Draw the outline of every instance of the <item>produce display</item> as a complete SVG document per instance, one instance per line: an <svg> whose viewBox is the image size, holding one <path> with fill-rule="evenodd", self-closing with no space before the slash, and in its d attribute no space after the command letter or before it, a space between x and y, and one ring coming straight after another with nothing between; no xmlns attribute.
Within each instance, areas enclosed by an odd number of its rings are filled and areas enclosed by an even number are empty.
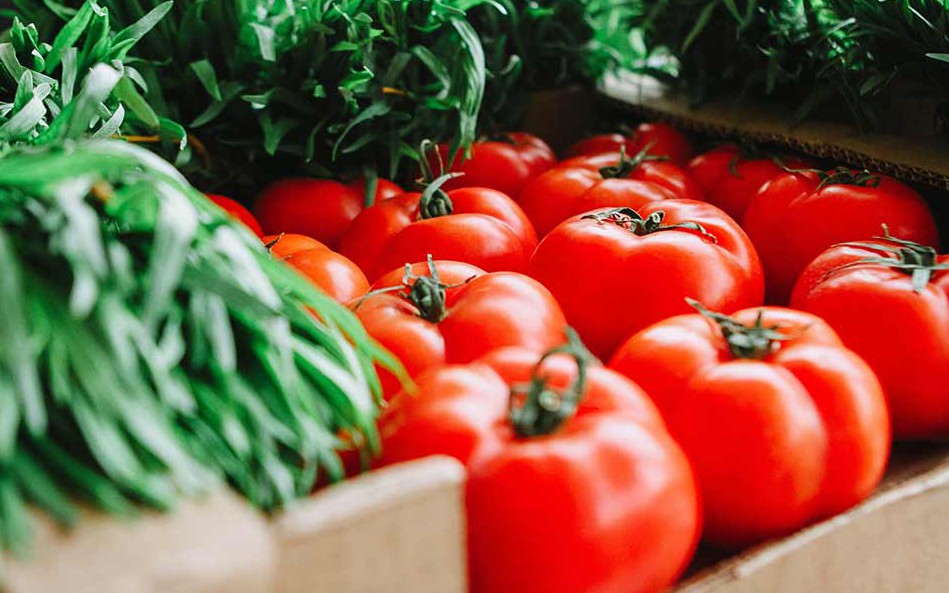
<svg viewBox="0 0 949 593"><path fill-rule="evenodd" d="M851 509L872 495L882 480L894 442L942 440L949 436L949 259L939 249L948 226L931 204L935 194L879 173L720 138L691 137L663 122L602 121L571 145L520 128L536 91L586 84L616 67L678 75L699 94L734 85L735 71L720 66L747 66L768 93L815 80L844 95L859 75L853 45L875 9L865 2L739 3L728 1L633 3L569 0L332 0L242 1L16 0L0 61L0 550L22 555L30 550L34 507L64 526L76 525L82 504L123 518L144 509L172 510L181 501L225 486L265 513L274 513L358 473L435 455L451 456L464 466L468 581L472 593L660 593L677 584L701 548L737 552L796 532ZM722 35L757 40L760 56L734 40L717 54L707 49ZM828 63L845 66L840 82L830 79ZM692 23L681 47L669 48L688 21ZM866 56L874 71L885 67L880 55Z"/></svg>

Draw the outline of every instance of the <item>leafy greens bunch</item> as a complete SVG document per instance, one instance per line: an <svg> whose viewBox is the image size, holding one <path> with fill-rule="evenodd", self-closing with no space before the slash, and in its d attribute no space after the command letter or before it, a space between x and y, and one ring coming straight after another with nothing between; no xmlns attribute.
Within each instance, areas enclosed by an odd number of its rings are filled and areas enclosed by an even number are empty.
<svg viewBox="0 0 949 593"><path fill-rule="evenodd" d="M18 25L0 51L5 73L16 72L16 86L4 83L0 116L0 449L0 546L22 552L31 539L27 505L34 504L67 526L77 521L74 496L113 514L128 514L140 503L162 509L224 480L260 509L273 510L309 493L319 474L338 479L343 472L336 452L347 440L365 449L374 447L377 383L373 364L398 365L376 347L350 313L264 251L258 240L193 189L173 166L147 150L111 136L146 123L124 115L142 112L142 97L122 89L123 81L135 79L118 59L96 63L88 55L114 56L124 39L87 24L103 15L96 10L86 25L46 45L33 27ZM135 33L147 27L147 19L129 28Z"/></svg>

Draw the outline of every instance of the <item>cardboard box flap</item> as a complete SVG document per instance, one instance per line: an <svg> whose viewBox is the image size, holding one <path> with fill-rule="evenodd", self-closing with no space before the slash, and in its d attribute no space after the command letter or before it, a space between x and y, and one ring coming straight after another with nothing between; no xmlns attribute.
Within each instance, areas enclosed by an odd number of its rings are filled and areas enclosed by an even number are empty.
<svg viewBox="0 0 949 593"><path fill-rule="evenodd" d="M686 131L783 147L807 155L884 173L909 181L949 191L949 141L944 137L903 137L863 133L854 126L824 121L808 120L793 128L789 124L789 113L762 105L738 105L732 100L710 101L694 108L684 95L673 92L654 79L632 76L608 76L601 84L600 93L613 103L634 112L644 119L666 121Z"/></svg>
<svg viewBox="0 0 949 593"><path fill-rule="evenodd" d="M949 530L942 519L949 515L949 458L943 448L923 451L900 452L893 460L885 482L871 498L853 509L782 540L760 546L700 571L675 589L675 593L909 593L945 593L949 588L949 564L946 560L949 547Z"/></svg>
<svg viewBox="0 0 949 593"><path fill-rule="evenodd" d="M35 513L35 539L30 557L20 560L5 559L6 593L268 593L272 590L275 561L273 542L265 519L233 494L222 492L203 500L184 503L168 514L145 513L133 519L121 520L86 510L77 528L71 532L64 532L47 516Z"/></svg>
<svg viewBox="0 0 949 593"><path fill-rule="evenodd" d="M289 510L275 521L274 528L279 554L277 593L465 593L467 587L464 490L464 470L460 463L448 457L431 457L381 469L331 487Z"/></svg>

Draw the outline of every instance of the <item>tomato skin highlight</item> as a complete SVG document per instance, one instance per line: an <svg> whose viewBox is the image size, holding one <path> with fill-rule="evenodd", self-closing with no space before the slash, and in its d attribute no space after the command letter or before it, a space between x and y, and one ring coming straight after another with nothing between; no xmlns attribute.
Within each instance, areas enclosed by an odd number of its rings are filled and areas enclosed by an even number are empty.
<svg viewBox="0 0 949 593"><path fill-rule="evenodd" d="M205 194L207 198L249 228L253 233L259 237L264 234L259 223L250 211L238 202L228 197L217 194Z"/></svg>
<svg viewBox="0 0 949 593"><path fill-rule="evenodd" d="M679 166L685 166L691 157L693 152L691 144L685 135L674 128L664 123L655 122L641 124L627 137L626 146L627 154L636 154L648 148L648 153L655 156L666 157Z"/></svg>
<svg viewBox="0 0 949 593"><path fill-rule="evenodd" d="M748 205L764 184L784 172L785 168L798 169L810 168L812 164L802 159L790 157L784 158L781 165L771 158L750 158L742 155L737 146L728 144L714 149L696 157L689 162L688 171L691 175L704 189L704 197L700 198L720 208L737 221L742 221Z"/></svg>
<svg viewBox="0 0 949 593"><path fill-rule="evenodd" d="M391 198L406 192L403 188L397 184L384 178L376 178L376 189L372 204L373 203ZM362 177L351 180L347 185L365 200L366 188L367 180Z"/></svg>
<svg viewBox="0 0 949 593"><path fill-rule="evenodd" d="M535 230L519 206L504 194L488 188L464 188L447 192L454 208L452 214L418 221L420 193L407 193L376 204L366 210L357 218L341 241L340 252L355 262L373 280L406 262L423 261L429 253L440 259L463 261L490 271L521 271L525 269L537 242Z"/></svg>
<svg viewBox="0 0 949 593"><path fill-rule="evenodd" d="M320 241L332 249L336 249L340 238L363 208L363 196L344 184L327 180L304 178L292 178L279 181L266 188L257 199L255 212L266 234L277 234L283 232L306 235Z"/></svg>
<svg viewBox="0 0 949 593"><path fill-rule="evenodd" d="M517 346L541 352L563 342L566 322L559 306L546 288L536 281L521 274L505 272L489 273L461 262L435 261L441 283L446 284L445 317L438 321L425 320L416 305L394 293L377 294L354 303L352 307L368 333L402 361L410 377L416 377L426 369L447 364L469 362L499 347ZM401 389L397 378L386 370L378 368L384 395L390 397ZM403 271L394 270L384 277L374 285L374 289L401 284ZM414 264L412 269L415 275L428 275L427 264Z"/></svg>
<svg viewBox="0 0 949 593"><path fill-rule="evenodd" d="M575 157L589 156L617 152L626 147L626 137L618 133L606 133L592 136L582 139L571 146L564 154L568 161Z"/></svg>
<svg viewBox="0 0 949 593"><path fill-rule="evenodd" d="M682 167L668 160L647 160L642 162L630 173L625 176L626 179L634 179L658 185L668 190L674 198L683 199L701 200L704 196L704 191L701 185ZM577 167L597 171L605 167L615 167L621 163L621 153L615 152L606 152L597 154L571 158L563 161L557 165L556 169Z"/></svg>
<svg viewBox="0 0 949 593"><path fill-rule="evenodd" d="M527 181L555 165L556 156L551 148L537 136L523 132L510 132L503 135L511 141L479 141L472 145L470 158L464 160L463 155L458 155L447 171L464 174L459 177L447 181L442 187L446 190L474 187L481 187L494 189L516 199ZM448 166L449 148L447 144L438 145L438 153L444 166ZM438 158L429 158L430 164L437 175L439 169Z"/></svg>
<svg viewBox="0 0 949 593"><path fill-rule="evenodd" d="M384 465L437 453L451 455L466 465L469 478L466 488L471 593L521 593L525 591L572 593L583 591L658 593L671 585L687 565L696 544L700 520L694 480L686 459L667 433L654 407L637 385L601 367L589 368L585 396L575 417L550 436L516 438L507 419L510 385L528 381L538 357L534 352L511 348L498 350L469 365L452 365L427 371L418 380L419 388L415 395L399 394L381 419ZM554 387L565 387L577 373L571 360L559 356L547 360L542 369Z"/></svg>
<svg viewBox="0 0 949 593"><path fill-rule="evenodd" d="M863 359L845 348L834 332L820 319L804 312L765 307L764 326L778 325L789 340L777 343L776 350L759 360L734 358L715 323L698 314L671 317L635 335L620 348L608 366L640 383L660 409L671 431L692 462L703 494L706 540L729 549L785 536L815 521L841 512L868 497L881 478L889 455L890 433L888 415L880 384ZM732 316L747 325L753 325L761 308L743 310Z"/></svg>
<svg viewBox="0 0 949 593"><path fill-rule="evenodd" d="M701 224L716 242L693 230L675 229L639 236L618 225L576 216L558 226L542 240L531 261L530 275L546 286L559 301L569 324L575 328L593 353L605 360L630 335L662 319L692 310L683 300L687 297L695 298L716 309L728 311L761 304L764 290L760 263L747 237L737 224L721 211L703 201L665 200L647 204L636 211L644 218L657 211L665 212L664 226L690 221ZM610 209L593 211L603 213Z"/></svg>
<svg viewBox="0 0 949 593"><path fill-rule="evenodd" d="M750 202L742 224L757 249L765 272L768 302L781 305L788 302L792 288L799 275L808 264L825 250L838 243L863 239L878 234L882 224L886 224L894 236L932 246L938 246L938 236L935 222L924 200L911 188L889 177L878 175L879 184L875 187L840 184L821 186L821 179L816 173L784 173L767 182Z"/></svg>
<svg viewBox="0 0 949 593"><path fill-rule="evenodd" d="M879 263L867 262L855 265L859 260L881 257L881 251L856 246L842 245L827 250L807 266L800 276L792 294L791 306L823 318L840 336L844 344L862 357L876 373L884 388L893 423L894 440L949 439L949 280L949 272L933 271L931 280L918 294L914 289L911 275ZM940 255L936 263L949 264L949 256ZM885 246L887 242L871 241L867 243Z"/></svg>
<svg viewBox="0 0 949 593"><path fill-rule="evenodd" d="M296 269L312 283L338 302L345 303L364 294L369 288L369 283L362 271L352 262L343 256L324 247L297 251L281 258Z"/></svg>

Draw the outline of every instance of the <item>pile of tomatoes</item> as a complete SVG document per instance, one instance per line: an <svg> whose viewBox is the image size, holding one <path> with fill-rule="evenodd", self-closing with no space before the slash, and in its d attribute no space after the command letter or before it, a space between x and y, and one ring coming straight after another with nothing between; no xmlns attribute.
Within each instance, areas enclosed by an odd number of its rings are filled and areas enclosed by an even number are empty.
<svg viewBox="0 0 949 593"><path fill-rule="evenodd" d="M383 465L434 454L452 455L466 465L471 588L475 593L624 591L657 592L676 582L701 540L731 550L788 534L858 503L872 492L884 472L892 440L949 437L949 257L938 254L937 224L916 191L887 176L842 168L823 170L794 156L758 154L727 144L695 156L687 138L664 124L644 124L632 135L607 134L580 141L561 162L542 140L520 132L478 142L468 160L449 163L446 149L433 150L422 165L425 181L419 192L406 192L388 181L287 180L262 192L254 216L219 197L213 198L259 233L270 250L353 310L370 334L401 360L412 382L380 369L387 406L380 420Z"/></svg>

